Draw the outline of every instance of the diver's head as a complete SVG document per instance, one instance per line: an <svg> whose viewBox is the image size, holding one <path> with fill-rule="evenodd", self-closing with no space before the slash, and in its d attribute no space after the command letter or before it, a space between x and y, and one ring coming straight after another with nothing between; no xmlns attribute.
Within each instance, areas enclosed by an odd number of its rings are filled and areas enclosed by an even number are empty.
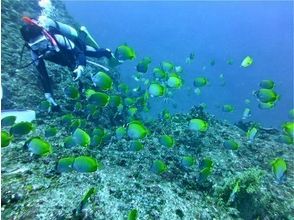
<svg viewBox="0 0 294 220"><path fill-rule="evenodd" d="M26 42L29 47L34 51L38 52L40 54L47 52L52 46L50 42L47 38L43 33L42 28L35 25L27 24L21 28L21 33L23 38Z"/></svg>
<svg viewBox="0 0 294 220"><path fill-rule="evenodd" d="M39 36L43 35L42 30L42 28L36 25L32 24L26 24L22 26L20 30L22 36L24 40L28 43L32 42L33 41L38 37L41 37Z"/></svg>

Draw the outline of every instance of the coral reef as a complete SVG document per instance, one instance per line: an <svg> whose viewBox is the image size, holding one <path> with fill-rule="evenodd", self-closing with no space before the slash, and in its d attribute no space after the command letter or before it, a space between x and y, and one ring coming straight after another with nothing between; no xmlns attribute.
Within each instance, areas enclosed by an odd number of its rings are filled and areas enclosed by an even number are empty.
<svg viewBox="0 0 294 220"><path fill-rule="evenodd" d="M271 171L270 159L282 155L287 162L292 160L290 153L293 146L275 142L272 133L265 139L261 139L257 136L254 144L248 144L244 131L234 126L215 119L198 108L193 108L190 114L173 115L167 122L153 123L146 125L151 131L158 131L163 130L175 137L175 145L172 149L161 145L159 141L159 132L152 132L142 140L144 148L137 152L130 149L131 142L129 138L116 139L115 134L115 128L106 129L112 136L97 147L87 148L80 146L69 148L63 147L64 138L68 133L67 129L63 127L59 129L57 135L48 139L53 148L53 153L46 157L32 156L28 150L23 149L25 138L21 138L2 150L2 219L73 219L73 217L91 219L118 219L125 218L132 209L137 209L139 219L284 219L290 219L294 208L291 202L293 191L293 164L289 163L289 169L287 181L281 185L277 184ZM90 155L102 162L104 168L92 173L81 173L75 172L56 174L56 163L61 157ZM196 115L202 114L211 125L205 134L196 134L187 130L189 120ZM198 180L200 160L208 156L213 162L213 170L204 183ZM39 121L33 136L41 136L49 125L60 124L60 116L55 114ZM228 150L222 144L227 137L239 140L241 147L235 151ZM152 162L159 159L166 163L167 169L164 173L158 174L152 172ZM78 215L76 211L85 193L93 186L96 192L88 200ZM197 163L187 169L181 165L181 157L192 154ZM232 201L228 202L238 180L240 188Z"/></svg>

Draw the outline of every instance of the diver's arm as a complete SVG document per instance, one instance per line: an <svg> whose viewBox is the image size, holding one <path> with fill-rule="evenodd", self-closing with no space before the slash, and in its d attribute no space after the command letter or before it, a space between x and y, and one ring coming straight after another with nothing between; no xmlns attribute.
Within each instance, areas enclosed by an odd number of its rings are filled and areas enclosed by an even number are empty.
<svg viewBox="0 0 294 220"><path fill-rule="evenodd" d="M49 76L43 58L38 58L38 55L32 51L31 52L32 58L34 61L34 63L39 74L38 75L41 82L42 86L44 90L44 95L47 100L52 106L52 108L55 107L55 108L58 107L58 106L54 99L53 100L53 95L51 85Z"/></svg>
<svg viewBox="0 0 294 220"><path fill-rule="evenodd" d="M81 50L77 47L76 46L73 50L74 56L76 59L75 58L76 63L76 67L74 71L73 72L75 75L74 81L78 80L82 75L82 74L84 71L86 64L86 57L84 51Z"/></svg>
<svg viewBox="0 0 294 220"><path fill-rule="evenodd" d="M74 75L75 73L74 81L78 80L82 75L84 71L86 64L86 56L83 50L76 46L75 45L72 49L71 47L71 52L72 52L75 58L75 69L73 71Z"/></svg>
<svg viewBox="0 0 294 220"><path fill-rule="evenodd" d="M44 60L42 58L38 58L38 55L32 51L31 50L31 54L33 61L34 59L34 65L35 65L37 70L39 74L38 75L44 90L44 93L48 93L52 94L52 90L50 82L50 78L49 78L47 70L45 64Z"/></svg>
<svg viewBox="0 0 294 220"><path fill-rule="evenodd" d="M66 37L62 35L58 34L55 34L54 36L56 40L57 41L59 46L60 46L74 55L75 59L75 65L76 67L81 66L86 66L86 58L85 51L76 46L75 43Z"/></svg>
<svg viewBox="0 0 294 220"><path fill-rule="evenodd" d="M86 56L84 51L83 48L81 49L75 45L73 41L64 36L59 34L55 34L54 36L60 47L67 51L67 53L71 53L72 54L74 58L74 63L70 66L74 66L74 68L73 73L75 74L74 81L75 81L81 77L86 65Z"/></svg>
<svg viewBox="0 0 294 220"><path fill-rule="evenodd" d="M76 66L86 66L86 57L85 52L77 47L74 47L72 50L72 51L74 54L76 58Z"/></svg>

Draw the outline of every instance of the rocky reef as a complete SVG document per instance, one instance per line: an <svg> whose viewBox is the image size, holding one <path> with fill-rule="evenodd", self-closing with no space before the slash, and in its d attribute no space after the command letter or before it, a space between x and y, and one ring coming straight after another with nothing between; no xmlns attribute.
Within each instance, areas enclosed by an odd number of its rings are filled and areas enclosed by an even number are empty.
<svg viewBox="0 0 294 220"><path fill-rule="evenodd" d="M202 111L202 107L192 108L189 114L176 114L168 120L158 120L146 124L151 133L142 140L144 148L139 151L130 150L131 140L127 137L118 139L115 135L115 130L112 126L105 129L110 136L101 144L94 147L80 147L68 148L64 146L64 139L68 134L68 128L60 127L61 117L55 114L37 120L37 128L30 136L44 136L44 130L50 125L58 126L58 132L56 136L47 138L53 148L53 153L45 157L33 156L28 150L23 148L26 137L21 138L2 149L2 219L124 219L132 209L136 209L140 219L291 219L293 211L293 163L288 163L287 181L281 184L277 184L271 170L270 161L277 157L282 157L289 162L293 160L291 153L293 146L276 142L278 134L258 134L253 144L249 144L243 130L235 126L218 120ZM61 157L89 155L101 161L103 168L95 172L89 173L69 172L71 173L56 173L56 164ZM200 116L209 122L209 128L205 134L197 134L188 129L188 120ZM200 165L202 159L209 157L213 163L213 171L204 182L199 179ZM161 174L152 172L152 162L159 159L166 163L167 170ZM173 136L175 140L173 148L164 147L158 139L164 133ZM230 150L225 148L222 143L229 138L233 138L241 143L238 150ZM95 187L95 192L81 211L78 207L84 195L91 187ZM188 155L194 156L196 162L190 167L184 167L180 159ZM239 190L232 196L237 181L239 181ZM100 127L107 127L102 122ZM82 129L88 130L88 126Z"/></svg>

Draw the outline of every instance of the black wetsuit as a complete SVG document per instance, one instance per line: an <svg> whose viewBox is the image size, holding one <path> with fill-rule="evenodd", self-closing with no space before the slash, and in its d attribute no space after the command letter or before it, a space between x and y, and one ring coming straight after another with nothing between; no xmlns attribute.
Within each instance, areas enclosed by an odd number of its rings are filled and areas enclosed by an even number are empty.
<svg viewBox="0 0 294 220"><path fill-rule="evenodd" d="M60 50L58 52L52 49L48 48L48 54L41 58L37 59L41 54L38 50L36 51L31 50L32 58L33 60L37 60L34 63L39 74L40 80L44 89L44 93L49 93L53 94L51 86L50 79L48 75L44 60L47 60L60 65L67 66L72 72L78 65L86 66L86 56L99 58L103 57L111 58L111 51L103 48L96 49L92 48L91 52L86 50L86 46L81 39L77 39L75 42L67 38L60 33L54 33L55 31L50 32L51 36L55 39ZM63 40L63 44L58 40L57 35L58 37L62 36ZM41 52L44 53L44 51Z"/></svg>

